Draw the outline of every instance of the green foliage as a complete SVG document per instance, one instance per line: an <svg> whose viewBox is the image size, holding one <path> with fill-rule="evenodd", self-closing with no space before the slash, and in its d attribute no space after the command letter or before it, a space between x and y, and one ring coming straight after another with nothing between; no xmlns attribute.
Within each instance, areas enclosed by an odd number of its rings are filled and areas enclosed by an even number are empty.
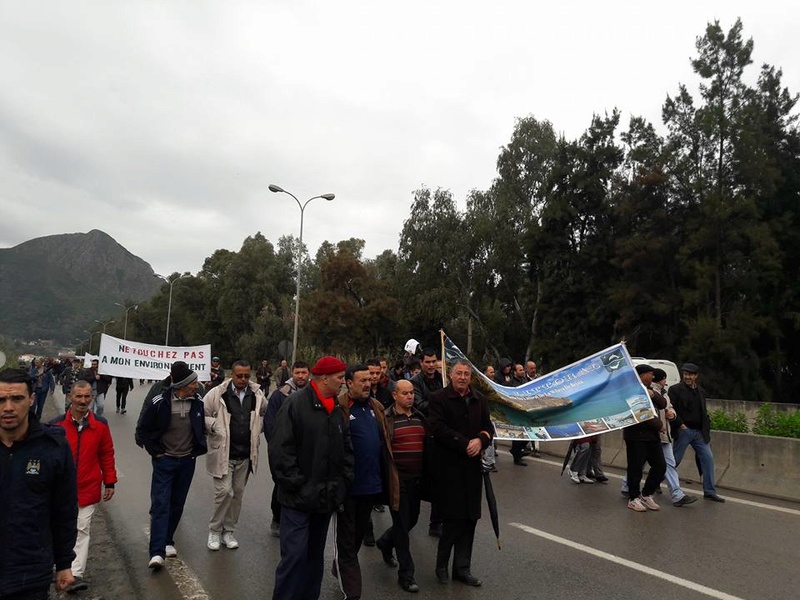
<svg viewBox="0 0 800 600"><path fill-rule="evenodd" d="M760 408L756 417L753 429L753 433L760 435L765 435L785 437L800 438L800 411L780 411L770 404L765 404Z"/></svg>
<svg viewBox="0 0 800 600"><path fill-rule="evenodd" d="M733 416L720 409L709 411L709 415L711 422L711 429L722 431L726 431L742 433L748 433L749 431L746 415L741 412L737 412Z"/></svg>

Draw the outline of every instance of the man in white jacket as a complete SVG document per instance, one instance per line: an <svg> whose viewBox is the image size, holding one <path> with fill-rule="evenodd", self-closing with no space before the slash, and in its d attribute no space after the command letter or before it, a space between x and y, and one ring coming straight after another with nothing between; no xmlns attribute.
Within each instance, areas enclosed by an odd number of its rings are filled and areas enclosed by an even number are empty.
<svg viewBox="0 0 800 600"><path fill-rule="evenodd" d="M266 410L266 399L259 385L251 381L251 367L248 362L240 360L232 364L232 376L210 390L203 399L208 447L206 462L207 471L214 479L214 509L209 522L208 549L217 551L222 543L229 549L238 548L239 544L234 535L237 522L240 514L245 487L251 472L255 473L257 469L259 443L263 425L263 416Z"/></svg>

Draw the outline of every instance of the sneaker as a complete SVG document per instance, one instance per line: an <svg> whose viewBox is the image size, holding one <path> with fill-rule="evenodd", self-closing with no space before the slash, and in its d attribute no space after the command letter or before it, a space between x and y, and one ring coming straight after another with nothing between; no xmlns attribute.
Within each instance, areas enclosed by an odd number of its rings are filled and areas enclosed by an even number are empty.
<svg viewBox="0 0 800 600"><path fill-rule="evenodd" d="M673 506L680 507L691 504L697 501L696 497L688 495L685 495L677 501L673 503Z"/></svg>
<svg viewBox="0 0 800 600"><path fill-rule="evenodd" d="M579 475L579 477L580 483L593 484L594 484L594 481L590 478L587 477L583 475Z"/></svg>
<svg viewBox="0 0 800 600"><path fill-rule="evenodd" d="M603 475L601 476L597 476L595 477L595 481L599 483L607 483L609 480L609 478Z"/></svg>
<svg viewBox="0 0 800 600"><path fill-rule="evenodd" d="M378 504L373 507L375 512L382 513L386 512L385 511L385 506L381 504Z"/></svg>
<svg viewBox="0 0 800 600"><path fill-rule="evenodd" d="M569 477L571 481L577 484L581 483L578 473L571 470L568 470Z"/></svg>
<svg viewBox="0 0 800 600"><path fill-rule="evenodd" d="M652 496L640 496L641 503L648 509L655 511L660 510L659 505L654 501Z"/></svg>
<svg viewBox="0 0 800 600"><path fill-rule="evenodd" d="M178 554L176 549L174 545L167 545L165 549L165 557L168 558L172 558L177 557Z"/></svg>
<svg viewBox="0 0 800 600"><path fill-rule="evenodd" d="M647 509L642 502L640 498L636 498L629 501L627 505L628 508L637 512L646 512Z"/></svg>
<svg viewBox="0 0 800 600"><path fill-rule="evenodd" d="M270 532L273 537L280 537L280 525L278 521L273 520L270 525Z"/></svg>
<svg viewBox="0 0 800 600"><path fill-rule="evenodd" d="M165 559L159 555L151 557L148 566L151 569L155 572L160 570L164 567L165 563Z"/></svg>
<svg viewBox="0 0 800 600"><path fill-rule="evenodd" d="M208 537L207 546L210 550L215 551L220 550L220 534L216 532L210 531Z"/></svg>
<svg viewBox="0 0 800 600"><path fill-rule="evenodd" d="M222 543L229 549L235 549L239 547L239 543L234 536L233 532L227 531L223 531L221 539Z"/></svg>
<svg viewBox="0 0 800 600"><path fill-rule="evenodd" d="M126 412L126 409L121 409L120 412L120 414L126 414L127 410Z"/></svg>
<svg viewBox="0 0 800 600"><path fill-rule="evenodd" d="M76 576L73 581L65 590L67 593L74 594L80 591L86 590L89 587L87 583L82 577Z"/></svg>
<svg viewBox="0 0 800 600"><path fill-rule="evenodd" d="M376 545L381 552L383 560L385 564L391 567L397 567L399 562L394 558L393 553L391 546L388 546L385 541L381 537L376 541Z"/></svg>

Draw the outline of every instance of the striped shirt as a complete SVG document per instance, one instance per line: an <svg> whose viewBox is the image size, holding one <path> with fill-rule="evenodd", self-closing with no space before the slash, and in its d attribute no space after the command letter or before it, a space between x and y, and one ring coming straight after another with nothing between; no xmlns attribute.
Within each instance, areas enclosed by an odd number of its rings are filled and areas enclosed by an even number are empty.
<svg viewBox="0 0 800 600"><path fill-rule="evenodd" d="M423 467L423 451L425 436L425 429L420 419L415 415L408 416L396 413L393 417L393 426L392 449L395 465L401 478L418 477L422 475Z"/></svg>

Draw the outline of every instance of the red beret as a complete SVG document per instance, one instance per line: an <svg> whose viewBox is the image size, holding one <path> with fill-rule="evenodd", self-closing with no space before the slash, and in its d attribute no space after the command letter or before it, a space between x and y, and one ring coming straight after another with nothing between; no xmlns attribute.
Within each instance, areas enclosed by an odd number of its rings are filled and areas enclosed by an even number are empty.
<svg viewBox="0 0 800 600"><path fill-rule="evenodd" d="M324 375L337 373L346 371L347 365L334 356L322 356L311 369L311 373L314 375Z"/></svg>

